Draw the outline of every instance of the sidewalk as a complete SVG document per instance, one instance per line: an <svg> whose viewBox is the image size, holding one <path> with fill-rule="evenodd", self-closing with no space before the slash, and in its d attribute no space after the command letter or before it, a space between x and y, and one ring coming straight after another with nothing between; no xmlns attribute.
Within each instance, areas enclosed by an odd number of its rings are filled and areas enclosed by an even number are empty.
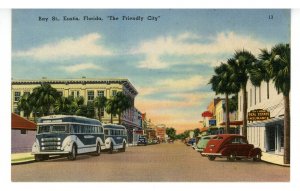
<svg viewBox="0 0 300 191"><path fill-rule="evenodd" d="M30 152L27 153L12 153L11 156L11 163L12 165L16 164L20 164L24 163L33 162L35 161L34 156L33 154L32 156Z"/></svg>
<svg viewBox="0 0 300 191"><path fill-rule="evenodd" d="M276 164L281 166L285 166L289 167L291 165L289 164L284 164L283 161L283 156L279 155L271 154L264 152L262 154L261 160L269 163Z"/></svg>

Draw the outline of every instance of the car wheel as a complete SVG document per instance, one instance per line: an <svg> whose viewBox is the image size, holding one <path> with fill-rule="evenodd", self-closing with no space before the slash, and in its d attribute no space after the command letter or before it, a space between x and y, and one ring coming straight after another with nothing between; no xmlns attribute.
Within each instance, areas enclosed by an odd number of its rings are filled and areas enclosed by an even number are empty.
<svg viewBox="0 0 300 191"><path fill-rule="evenodd" d="M236 160L236 154L235 153L231 153L227 158L227 160L232 162Z"/></svg>
<svg viewBox="0 0 300 191"><path fill-rule="evenodd" d="M73 144L71 152L68 156L68 159L71 160L75 160L77 155L77 149L75 145Z"/></svg>
<svg viewBox="0 0 300 191"><path fill-rule="evenodd" d="M214 156L208 156L208 158L210 161L214 161L216 157Z"/></svg>
<svg viewBox="0 0 300 191"><path fill-rule="evenodd" d="M253 157L253 161L261 161L261 154L259 153L257 154Z"/></svg>
<svg viewBox="0 0 300 191"><path fill-rule="evenodd" d="M126 143L124 141L123 145L122 152L125 152L126 148Z"/></svg>

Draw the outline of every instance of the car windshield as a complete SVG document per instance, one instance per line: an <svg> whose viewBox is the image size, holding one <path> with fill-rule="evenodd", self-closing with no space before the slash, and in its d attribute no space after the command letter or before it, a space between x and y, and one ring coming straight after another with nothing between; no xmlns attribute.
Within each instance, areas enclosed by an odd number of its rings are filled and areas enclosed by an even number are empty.
<svg viewBox="0 0 300 191"><path fill-rule="evenodd" d="M69 133L69 130L66 125L41 125L39 126L38 127L38 134L49 133Z"/></svg>

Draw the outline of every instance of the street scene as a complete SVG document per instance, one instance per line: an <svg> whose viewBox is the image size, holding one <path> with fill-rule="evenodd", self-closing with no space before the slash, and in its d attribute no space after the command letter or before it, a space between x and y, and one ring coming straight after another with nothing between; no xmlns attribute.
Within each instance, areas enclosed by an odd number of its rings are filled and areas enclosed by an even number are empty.
<svg viewBox="0 0 300 191"><path fill-rule="evenodd" d="M284 167L263 162L255 162L251 160L243 160L235 162L230 162L225 159L217 159L214 161L210 161L205 157L203 157L197 152L180 141L176 141L172 144L166 143L144 146L129 147L125 153L117 152L110 154L106 152L99 156L81 155L74 161L70 161L66 158L57 158L37 163L30 163L12 166L12 181L23 182L61 182L65 181L78 182L86 181L97 182L190 182L254 182L288 182L290 179L289 175L290 171L289 167ZM48 169L56 169L50 171Z"/></svg>
<svg viewBox="0 0 300 191"><path fill-rule="evenodd" d="M290 103L291 80L290 37L291 13L289 9L142 9L79 9L25 10L17 9L12 11L12 67L11 92L11 182L235 182L291 182L291 155L290 134L291 124Z"/></svg>

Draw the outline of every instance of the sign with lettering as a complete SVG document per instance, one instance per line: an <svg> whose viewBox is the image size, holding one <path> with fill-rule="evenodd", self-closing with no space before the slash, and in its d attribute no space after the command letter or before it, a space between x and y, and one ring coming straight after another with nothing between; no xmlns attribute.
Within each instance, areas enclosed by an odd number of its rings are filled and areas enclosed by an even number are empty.
<svg viewBox="0 0 300 191"><path fill-rule="evenodd" d="M265 120L270 119L270 112L266 110L260 109L255 109L257 110L252 110L249 112L248 113L248 121L261 121Z"/></svg>

